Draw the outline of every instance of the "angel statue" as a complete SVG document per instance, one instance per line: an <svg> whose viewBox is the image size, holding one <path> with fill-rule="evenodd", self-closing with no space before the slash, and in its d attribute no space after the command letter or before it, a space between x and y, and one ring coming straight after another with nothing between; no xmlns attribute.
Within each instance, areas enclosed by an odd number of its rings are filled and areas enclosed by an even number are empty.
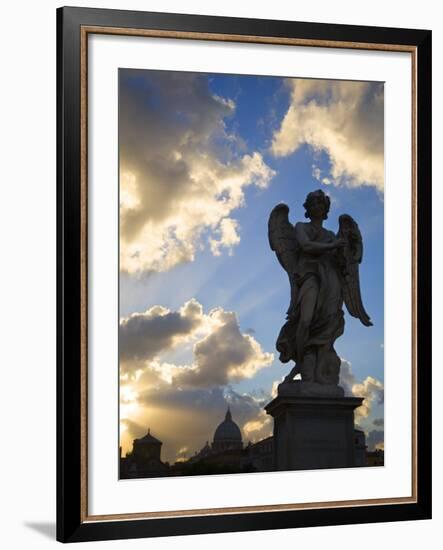
<svg viewBox="0 0 443 550"><path fill-rule="evenodd" d="M294 360L295 366L280 386L292 383L296 374L300 373L304 387L331 389L338 386L340 366L340 360L334 348L335 341L344 331L343 300L350 315L359 319L366 326L372 326L371 321L362 304L359 279L359 265L362 260L363 247L362 238L358 225L351 216L344 214L339 217L339 229L337 235L323 227L323 221L327 219L331 200L321 189L308 193L304 206L308 223L297 222L294 227L288 220L289 207L285 204L279 204L271 212L268 224L270 245L289 277L290 287L290 303L285 323L281 329L276 344L282 363Z"/></svg>

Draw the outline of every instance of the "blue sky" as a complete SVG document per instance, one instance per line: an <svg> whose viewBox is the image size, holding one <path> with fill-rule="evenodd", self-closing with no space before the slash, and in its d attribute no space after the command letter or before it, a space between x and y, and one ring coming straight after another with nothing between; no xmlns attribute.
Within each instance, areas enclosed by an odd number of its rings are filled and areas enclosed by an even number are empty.
<svg viewBox="0 0 443 550"><path fill-rule="evenodd" d="M375 83L340 83L251 76L152 72L121 70L120 75L120 186L125 202L121 210L120 319L125 324L122 339L132 330L142 340L162 316L165 345L158 349L138 348L137 340L131 339L138 351L121 360L122 386L131 397L125 400L126 412L122 415L126 438L124 445L149 427L163 437L168 459L192 452L182 440L175 442L173 434L148 407L150 387L170 394L186 369L193 372L195 381L178 387L189 394L189 412L194 415L193 392L220 392L231 405L245 436L255 439L267 434L271 426L261 413L262 401L270 397L273 384L291 368L279 362L274 345L289 303L289 281L268 244L267 227L270 210L281 201L290 206L290 222L305 221L303 203L309 191L321 188L331 197L331 209L325 227L337 232L339 214L348 213L358 222L364 239L364 256L360 271L363 302L375 326L368 328L345 312L345 334L335 342L337 353L351 365L349 382L368 394L370 412L358 421L378 444L382 443L384 356L384 308L383 85ZM236 324L234 345L240 344L243 363L233 366L231 357L220 363L227 375L222 379L202 374L212 358L203 363L198 351L210 337L216 342L221 321L210 320L211 310L235 313ZM173 315L192 299L201 306L198 323L184 327L173 324ZM209 440L225 405L218 401L215 409L207 414L209 424L193 435L186 429L187 438L197 448L205 429ZM222 361L223 348L214 348L218 360ZM184 324L184 314L177 315Z"/></svg>

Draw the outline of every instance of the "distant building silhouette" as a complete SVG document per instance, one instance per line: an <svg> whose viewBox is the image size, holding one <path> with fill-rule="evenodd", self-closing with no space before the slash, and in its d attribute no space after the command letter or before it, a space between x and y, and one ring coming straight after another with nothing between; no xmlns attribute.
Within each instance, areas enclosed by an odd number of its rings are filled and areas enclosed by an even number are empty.
<svg viewBox="0 0 443 550"><path fill-rule="evenodd" d="M367 452L367 465L370 466L384 466L384 450L379 449L375 449L377 450Z"/></svg>
<svg viewBox="0 0 443 550"><path fill-rule="evenodd" d="M212 444L207 441L203 448L188 460L188 464L193 466L193 473L203 473L212 466L212 473L267 471L273 471L273 440L272 436L255 443L249 442L247 446L243 446L241 430L232 417L231 411L228 406L224 421L219 424L215 431ZM186 471L186 463L182 465L182 476Z"/></svg>
<svg viewBox="0 0 443 550"><path fill-rule="evenodd" d="M245 449L244 455L242 459L244 466L249 468L252 471L274 471L274 442L273 435L255 443L249 442Z"/></svg>
<svg viewBox="0 0 443 550"><path fill-rule="evenodd" d="M228 406L224 421L219 424L214 433L212 445L207 441L204 447L197 452L189 459L188 463L194 466L193 470L197 471L195 465L218 466L222 469L224 468L233 469L240 469L241 465L241 458L243 454L243 444L241 431L238 425L233 421L231 412Z"/></svg>
<svg viewBox="0 0 443 550"><path fill-rule="evenodd" d="M228 408L225 416L225 420L219 425L215 431L212 446L213 452L218 453L227 450L237 449L242 449L243 447L242 437L240 429L236 423L232 420L232 416L229 407Z"/></svg>
<svg viewBox="0 0 443 550"><path fill-rule="evenodd" d="M120 458L120 478L127 478L152 477L167 475L169 470L169 464L161 462L161 450L162 442L153 436L148 428L148 433L142 438L133 440L133 447L132 452L127 454L125 458Z"/></svg>
<svg viewBox="0 0 443 550"><path fill-rule="evenodd" d="M244 446L240 428L234 420L228 406L224 419L215 430L211 445L208 440L203 447L187 460L178 461L171 466L161 461L161 452L162 442L151 434L149 428L145 437L134 439L132 451L123 458L120 451L120 478L136 478L170 476L203 475L229 473L263 472L275 470L274 440L272 436ZM354 429L355 466L379 466L384 464L384 451L367 452L365 433L359 429Z"/></svg>

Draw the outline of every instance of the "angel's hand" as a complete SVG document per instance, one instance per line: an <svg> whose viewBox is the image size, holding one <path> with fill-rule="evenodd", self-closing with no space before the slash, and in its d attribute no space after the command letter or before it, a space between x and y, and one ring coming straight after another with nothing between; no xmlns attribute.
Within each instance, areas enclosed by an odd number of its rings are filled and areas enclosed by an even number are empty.
<svg viewBox="0 0 443 550"><path fill-rule="evenodd" d="M332 248L343 248L346 244L346 240L341 238L339 238L332 242Z"/></svg>

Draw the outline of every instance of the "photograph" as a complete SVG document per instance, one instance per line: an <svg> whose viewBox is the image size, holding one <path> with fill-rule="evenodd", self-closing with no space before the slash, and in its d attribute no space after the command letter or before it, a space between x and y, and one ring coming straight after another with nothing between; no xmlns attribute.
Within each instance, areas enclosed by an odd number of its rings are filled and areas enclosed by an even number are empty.
<svg viewBox="0 0 443 550"><path fill-rule="evenodd" d="M119 479L145 478L384 466L384 82L120 68L118 72L119 250L119 427Z"/></svg>

